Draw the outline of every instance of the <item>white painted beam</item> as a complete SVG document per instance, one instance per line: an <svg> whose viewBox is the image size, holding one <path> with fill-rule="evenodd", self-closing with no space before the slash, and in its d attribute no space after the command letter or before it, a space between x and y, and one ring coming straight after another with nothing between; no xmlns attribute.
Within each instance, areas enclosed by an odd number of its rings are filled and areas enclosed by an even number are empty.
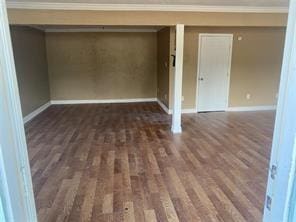
<svg viewBox="0 0 296 222"><path fill-rule="evenodd" d="M284 6L283 7L261 6L228 6L214 5L210 6L194 5L190 5L180 4L176 5L168 4L112 4L87 3L81 2L77 3L71 2L73 3L49 2L43 2L39 1L31 2L22 1L18 2L13 1L9 1L7 4L8 8L15 9L34 9L57 10L86 10L109 11L144 11L183 12L212 12L235 13L288 13L288 8Z"/></svg>
<svg viewBox="0 0 296 222"><path fill-rule="evenodd" d="M183 67L183 60L184 38L184 24L177 24L176 27L176 53L175 70L174 77L173 98L173 104L172 123L172 127L171 129L173 133L181 133L182 131L181 123L182 103L182 89Z"/></svg>

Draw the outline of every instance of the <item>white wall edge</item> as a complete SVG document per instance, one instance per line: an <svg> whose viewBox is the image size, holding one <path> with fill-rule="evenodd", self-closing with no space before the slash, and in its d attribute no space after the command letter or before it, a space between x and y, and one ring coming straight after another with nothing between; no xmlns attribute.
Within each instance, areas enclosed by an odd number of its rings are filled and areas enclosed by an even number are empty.
<svg viewBox="0 0 296 222"><path fill-rule="evenodd" d="M0 180L5 179L5 193L3 196L1 188L0 200L4 202L5 220L10 221L25 221L36 222L38 221L37 216L30 167L22 114L17 77L16 73L12 46L5 0L0 0L0 74L0 121L1 147L0 147L3 158L2 157L4 167L1 167ZM10 175L5 178L2 177L3 173Z"/></svg>
<svg viewBox="0 0 296 222"><path fill-rule="evenodd" d="M48 102L46 103L29 114L23 118L24 124L25 124L34 118L42 112L46 110L51 104L51 102Z"/></svg>
<svg viewBox="0 0 296 222"><path fill-rule="evenodd" d="M172 113L172 109L168 109L167 106L158 99L157 101L159 105L167 114L171 115ZM197 113L197 110L195 109L182 109L182 114L192 114Z"/></svg>
<svg viewBox="0 0 296 222"><path fill-rule="evenodd" d="M51 104L102 104L107 103L105 104L112 103L129 103L146 102L156 102L157 100L157 98L137 98L135 99L113 99L95 100L53 100L52 99Z"/></svg>
<svg viewBox="0 0 296 222"><path fill-rule="evenodd" d="M251 106L247 107L228 107L226 110L226 111L231 112L249 111L257 111L272 110L276 110L276 106Z"/></svg>
<svg viewBox="0 0 296 222"><path fill-rule="evenodd" d="M64 3L42 2L7 2L7 7L14 9L35 9L58 10L88 10L111 11L174 11L181 12L179 11L190 12L211 12L246 13L288 13L288 7L261 7L239 6L214 6L192 5L184 5L146 4L106 4L84 3Z"/></svg>

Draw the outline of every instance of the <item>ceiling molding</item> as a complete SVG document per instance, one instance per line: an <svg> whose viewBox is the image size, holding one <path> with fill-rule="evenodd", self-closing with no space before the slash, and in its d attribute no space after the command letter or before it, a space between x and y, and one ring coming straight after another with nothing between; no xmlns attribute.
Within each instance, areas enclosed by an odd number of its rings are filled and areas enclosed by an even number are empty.
<svg viewBox="0 0 296 222"><path fill-rule="evenodd" d="M47 33L57 33L62 32L66 33L85 32L122 32L131 33L129 32L138 33L156 32L159 30L153 29L143 29L123 28L46 28L45 31Z"/></svg>
<svg viewBox="0 0 296 222"><path fill-rule="evenodd" d="M13 9L30 9L53 10L87 10L110 11L164 11L187 12L215 12L238 13L288 13L288 7L260 7L238 6L210 6L188 5L171 5L149 4L102 4L80 3L59 3L25 2L7 2L7 7Z"/></svg>

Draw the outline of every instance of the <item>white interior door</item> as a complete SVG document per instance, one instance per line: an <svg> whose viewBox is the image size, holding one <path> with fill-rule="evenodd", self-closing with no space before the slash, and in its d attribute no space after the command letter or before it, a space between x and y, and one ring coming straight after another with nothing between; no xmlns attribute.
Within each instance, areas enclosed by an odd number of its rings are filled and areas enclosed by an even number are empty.
<svg viewBox="0 0 296 222"><path fill-rule="evenodd" d="M198 78L198 85L197 108L198 112L211 111L225 111L228 105L228 99L229 83L231 62L232 46L233 34L200 34L199 39L199 45Z"/></svg>

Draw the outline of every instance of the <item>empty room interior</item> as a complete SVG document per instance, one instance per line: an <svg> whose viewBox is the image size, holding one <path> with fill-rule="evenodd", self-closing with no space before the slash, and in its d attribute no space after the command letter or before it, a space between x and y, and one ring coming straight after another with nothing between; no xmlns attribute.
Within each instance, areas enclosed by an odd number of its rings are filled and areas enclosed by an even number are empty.
<svg viewBox="0 0 296 222"><path fill-rule="evenodd" d="M151 1L136 4L132 1L120 2L105 2L100 0L85 2L66 0L43 2L11 0L7 4L14 58L29 155L36 208L39 221L206 221L252 221L262 221L270 156L284 48L288 1L163 1Z"/></svg>

